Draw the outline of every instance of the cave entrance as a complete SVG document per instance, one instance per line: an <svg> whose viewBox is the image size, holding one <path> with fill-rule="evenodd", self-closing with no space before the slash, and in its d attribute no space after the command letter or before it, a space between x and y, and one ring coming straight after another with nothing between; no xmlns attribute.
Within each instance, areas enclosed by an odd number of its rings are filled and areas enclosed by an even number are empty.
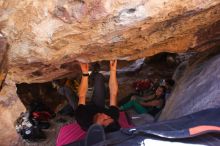
<svg viewBox="0 0 220 146"><path fill-rule="evenodd" d="M17 93L19 98L26 108L28 110L30 109L30 105L31 106L34 104L41 104L45 107L47 107L51 111L55 113L59 111L63 106L67 104L67 101L65 97L59 93L57 89L53 84L53 82L55 82L61 84L65 84L68 80L68 82L72 82L72 80L69 80L66 78L62 79L61 79L54 81L42 83L35 83L29 84L25 83L17 84Z"/></svg>

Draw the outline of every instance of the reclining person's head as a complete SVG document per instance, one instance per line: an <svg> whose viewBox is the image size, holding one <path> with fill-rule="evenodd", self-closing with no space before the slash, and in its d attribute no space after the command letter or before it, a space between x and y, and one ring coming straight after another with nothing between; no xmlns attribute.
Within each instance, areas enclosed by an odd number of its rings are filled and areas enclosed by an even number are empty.
<svg viewBox="0 0 220 146"><path fill-rule="evenodd" d="M157 97L164 97L165 95L166 90L165 86L160 86L156 89L155 94Z"/></svg>
<svg viewBox="0 0 220 146"><path fill-rule="evenodd" d="M120 126L118 122L110 116L104 113L97 113L93 118L93 123L98 124L104 127L105 132L111 132L116 131L120 129Z"/></svg>

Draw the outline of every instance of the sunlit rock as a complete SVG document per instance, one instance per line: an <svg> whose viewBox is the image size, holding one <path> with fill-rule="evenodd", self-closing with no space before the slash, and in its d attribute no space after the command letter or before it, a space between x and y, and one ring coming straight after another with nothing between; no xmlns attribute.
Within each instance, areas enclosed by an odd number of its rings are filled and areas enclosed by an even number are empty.
<svg viewBox="0 0 220 146"><path fill-rule="evenodd" d="M219 38L220 28L220 0L40 0L0 0L0 86L3 87L0 93L0 131L6 131L3 137L0 137L0 142L6 140L7 145L12 142L11 139L16 139L13 123L19 113L25 110L24 107L17 97L15 83L38 83L50 81L60 78L76 76L80 71L77 61L84 62L90 62L115 59L122 60L134 60L157 54L161 52L185 52L192 50L200 52L211 49L220 44ZM168 116L173 113L166 108ZM172 57L168 61L173 62Z"/></svg>
<svg viewBox="0 0 220 146"><path fill-rule="evenodd" d="M5 36L10 44L9 57L10 74L13 80L17 82L42 82L51 80L70 73L71 71L61 67L63 64L70 63L76 60L84 62L90 62L100 60L108 60L112 59L127 60L137 59L156 54L160 52L184 52L190 49L204 50L217 43L218 38L220 15L220 0L129 0L59 0L53 1L49 0L41 1L28 0L24 1L16 0L4 0L0 2L0 30Z"/></svg>

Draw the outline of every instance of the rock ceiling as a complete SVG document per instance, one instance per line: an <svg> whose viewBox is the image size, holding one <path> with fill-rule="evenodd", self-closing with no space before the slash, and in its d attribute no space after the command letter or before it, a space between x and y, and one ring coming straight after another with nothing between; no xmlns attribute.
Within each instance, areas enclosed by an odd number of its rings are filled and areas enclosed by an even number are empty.
<svg viewBox="0 0 220 146"><path fill-rule="evenodd" d="M87 62L116 59L121 60L133 60L153 55L162 52L185 52L189 50L204 51L220 46L220 0L0 0L0 100L0 131L6 131L0 137L0 145L16 145L11 143L16 140L17 136L14 129L13 123L19 114L25 109L16 94L16 88L15 83L27 82L25 83L44 82L66 76L73 75L79 72L78 61ZM1 89L1 85L5 79L5 86Z"/></svg>
<svg viewBox="0 0 220 146"><path fill-rule="evenodd" d="M132 60L156 54L160 52L184 52L191 49L202 51L210 48L219 44L220 24L220 0L37 0L27 0L23 1L19 0L0 0L0 47L1 51L0 60L8 60L7 65L1 61L1 70L8 70L7 77L16 82L42 82L70 74L78 69L77 61L89 62L114 59L125 60ZM6 55L8 59L1 59ZM8 45L4 44L6 38Z"/></svg>

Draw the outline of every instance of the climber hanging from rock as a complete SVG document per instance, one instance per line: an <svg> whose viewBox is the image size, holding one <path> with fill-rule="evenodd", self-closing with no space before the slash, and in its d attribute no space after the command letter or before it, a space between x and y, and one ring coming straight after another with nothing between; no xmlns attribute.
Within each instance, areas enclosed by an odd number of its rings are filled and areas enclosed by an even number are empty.
<svg viewBox="0 0 220 146"><path fill-rule="evenodd" d="M119 110L117 107L117 101L118 85L116 76L117 62L115 59L114 61L110 61L110 77L109 81L110 99L110 106L107 108L104 107L104 102L100 102L100 101L104 101L105 95L105 90L96 90L97 89L104 89L103 84L104 86L104 81L101 77L99 72L97 75L96 73L97 77L94 77L94 86L94 90L98 91L94 93L96 94L92 97L92 102L86 104L86 95L88 88L89 68L89 64L85 63L80 63L81 68L82 72L82 76L81 81L78 92L79 100L78 104L79 104L75 114L75 117L77 122L83 130L87 131L89 127L93 124L97 124L103 126L105 130L105 132L110 132L115 131L120 129L120 126L118 122L119 114ZM99 98L101 98L102 96L103 100Z"/></svg>

